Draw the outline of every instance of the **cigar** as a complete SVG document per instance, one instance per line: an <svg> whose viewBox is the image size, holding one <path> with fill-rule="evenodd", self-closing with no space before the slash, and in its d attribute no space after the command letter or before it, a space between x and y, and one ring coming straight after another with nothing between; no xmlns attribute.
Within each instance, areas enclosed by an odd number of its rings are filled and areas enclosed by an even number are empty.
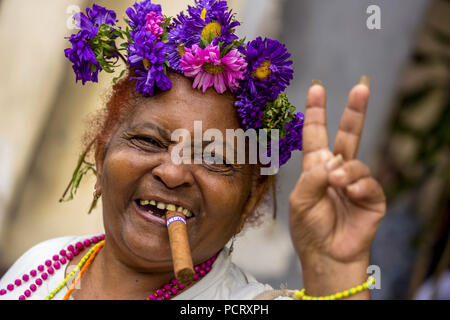
<svg viewBox="0 0 450 320"><path fill-rule="evenodd" d="M186 218L181 212L166 211L166 222L168 230L170 246L172 255L175 276L178 281L185 284L193 280L194 276L194 271L187 232Z"/></svg>

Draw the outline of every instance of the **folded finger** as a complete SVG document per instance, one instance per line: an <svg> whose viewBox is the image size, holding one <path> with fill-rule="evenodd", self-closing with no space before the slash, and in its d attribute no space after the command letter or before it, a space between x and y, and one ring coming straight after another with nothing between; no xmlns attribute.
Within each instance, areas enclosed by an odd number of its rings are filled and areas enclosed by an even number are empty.
<svg viewBox="0 0 450 320"><path fill-rule="evenodd" d="M329 173L328 178L330 185L343 188L361 179L366 177L370 177L371 173L369 167L361 161L357 160L352 160L345 162L339 167Z"/></svg>
<svg viewBox="0 0 450 320"><path fill-rule="evenodd" d="M368 204L375 203L379 203L383 204L385 210L385 202L386 200L384 192L380 184L372 177L367 177L362 179L361 179L352 184L348 185L345 189L347 196L351 199L355 201L360 201L364 200Z"/></svg>

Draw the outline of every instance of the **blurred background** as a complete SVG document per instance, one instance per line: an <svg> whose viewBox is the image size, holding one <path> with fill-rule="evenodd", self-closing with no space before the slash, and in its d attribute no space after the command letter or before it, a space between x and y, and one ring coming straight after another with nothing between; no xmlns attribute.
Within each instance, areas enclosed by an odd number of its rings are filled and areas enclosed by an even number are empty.
<svg viewBox="0 0 450 320"><path fill-rule="evenodd" d="M295 78L288 91L290 99L303 113L306 93L313 79L320 79L328 90L328 134L334 138L349 91L363 74L370 76L372 93L363 137L358 158L367 163L382 184L388 198L388 212L380 227L373 245L371 264L381 267L381 290L372 290L373 299L450 299L450 239L449 235L450 185L450 0L416 0L400 1L378 0L229 0L229 4L242 24L238 34L251 40L260 35L275 38L285 43L292 54L296 71ZM103 232L101 204L91 215L87 214L92 198L94 176L84 179L74 200L67 203L58 202L70 178L82 148L81 140L88 115L104 105L113 76L101 72L99 84L75 84L75 76L62 50L69 45L65 39L74 31L71 15L92 5L94 1L56 0L0 0L0 277L18 257L35 244L54 237ZM278 214L276 222L272 220L270 206L260 208L268 213L261 226L246 229L235 241L233 256L235 263L248 270L260 281L275 287L302 288L301 268L290 241L288 225L288 197L300 174L301 153L297 152L279 174L277 185ZM193 1L159 0L166 15L174 16ZM120 20L133 1L95 1L116 11ZM379 9L379 20L374 22L373 15Z"/></svg>

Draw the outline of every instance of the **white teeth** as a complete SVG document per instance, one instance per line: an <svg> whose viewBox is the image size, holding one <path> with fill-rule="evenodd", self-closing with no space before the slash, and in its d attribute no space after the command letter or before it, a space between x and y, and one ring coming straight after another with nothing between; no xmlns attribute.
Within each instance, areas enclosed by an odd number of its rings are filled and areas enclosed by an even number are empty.
<svg viewBox="0 0 450 320"><path fill-rule="evenodd" d="M140 200L140 205L144 206L149 205L149 204L157 207L158 209L163 210L167 210L175 212L183 213L186 217L191 217L194 215L189 210L184 208L181 206L177 206L173 204L166 204L162 202L157 202L154 200ZM152 210L148 210L149 214L154 212Z"/></svg>
<svg viewBox="0 0 450 320"><path fill-rule="evenodd" d="M172 204L168 204L170 205L167 205L166 209L170 211L175 211L176 210L176 206Z"/></svg>
<svg viewBox="0 0 450 320"><path fill-rule="evenodd" d="M187 209L185 209L181 212L187 217L191 217L192 215L192 213Z"/></svg>
<svg viewBox="0 0 450 320"><path fill-rule="evenodd" d="M157 202L157 208L162 210L166 209L166 205L165 204L161 202Z"/></svg>

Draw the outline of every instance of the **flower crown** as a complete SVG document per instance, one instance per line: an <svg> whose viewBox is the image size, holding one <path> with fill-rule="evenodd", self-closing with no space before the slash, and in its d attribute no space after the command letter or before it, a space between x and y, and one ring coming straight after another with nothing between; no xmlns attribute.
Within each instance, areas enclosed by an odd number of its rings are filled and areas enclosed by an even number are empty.
<svg viewBox="0 0 450 320"><path fill-rule="evenodd" d="M113 73L120 58L134 71L131 80L136 80L136 90L145 96L153 96L158 90L163 91L169 90L172 85L167 73L168 69L193 79L193 87L200 89L204 92L212 86L220 95L228 89L237 97L235 104L242 126L246 129L265 129L269 134L271 129L279 129L279 167L290 159L292 151L302 149L302 130L304 117L302 113L295 113L296 109L289 101L284 91L293 78L292 62L285 46L276 40L259 38L247 43L235 35L235 28L240 25L225 1L213 0L195 0L195 6L188 6L187 13L181 12L175 19L162 15L161 6L145 0L137 3L127 9L126 30L117 26L116 13L98 5L86 9L86 14L78 13L73 16L80 30L69 38L73 48L65 49L65 56L72 62L77 82L81 80L84 86L86 81L98 82L99 71ZM268 139L268 151L270 156L273 141ZM125 69L118 77L113 79L114 83L125 73ZM121 45L116 44L122 39Z"/></svg>

